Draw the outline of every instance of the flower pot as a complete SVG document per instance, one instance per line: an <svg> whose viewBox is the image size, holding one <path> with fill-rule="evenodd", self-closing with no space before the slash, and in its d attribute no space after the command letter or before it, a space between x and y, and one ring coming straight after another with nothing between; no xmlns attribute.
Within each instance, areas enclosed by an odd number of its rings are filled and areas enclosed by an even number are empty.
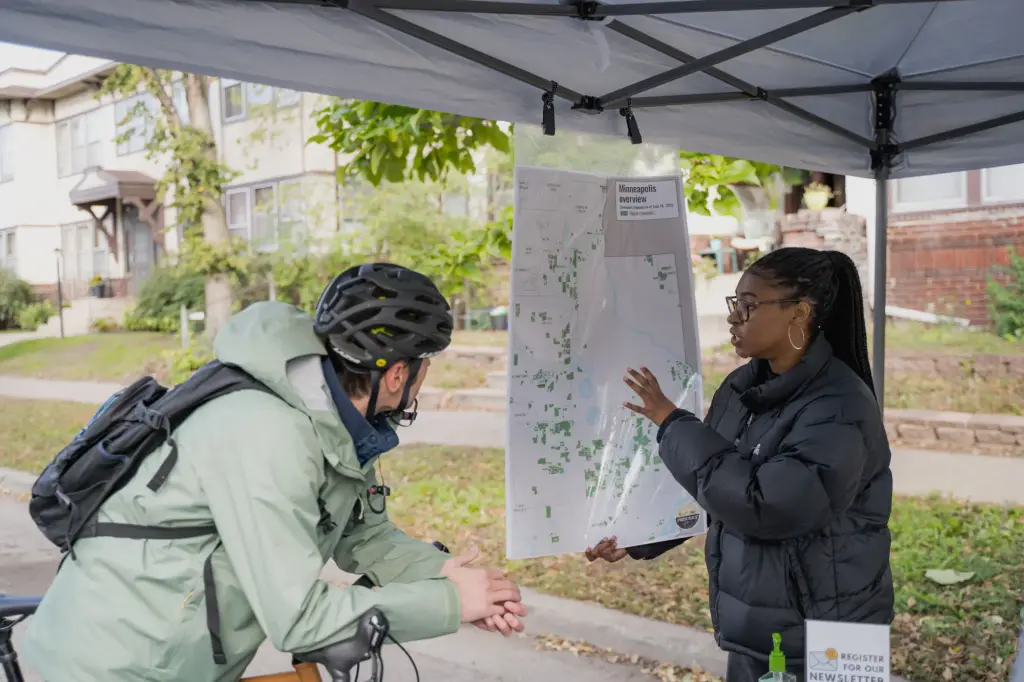
<svg viewBox="0 0 1024 682"><path fill-rule="evenodd" d="M105 292L105 284L101 283L100 284L90 285L90 296L98 298L104 298Z"/></svg>
<svg viewBox="0 0 1024 682"><path fill-rule="evenodd" d="M827 207L830 197L827 193L821 192L805 192L803 195L803 202L806 208L816 211L820 211Z"/></svg>

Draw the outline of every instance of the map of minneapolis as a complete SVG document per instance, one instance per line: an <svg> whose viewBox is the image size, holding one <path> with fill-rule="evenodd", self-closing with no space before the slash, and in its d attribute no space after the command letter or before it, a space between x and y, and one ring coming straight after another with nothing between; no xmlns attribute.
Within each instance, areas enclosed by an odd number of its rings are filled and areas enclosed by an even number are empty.
<svg viewBox="0 0 1024 682"><path fill-rule="evenodd" d="M634 397L622 381L626 367L649 366L668 395L685 408L700 412L701 390L696 358L687 357L686 348L697 348L691 304L690 271L678 272L677 252L611 256L604 223L609 181L601 176L523 167L516 170L517 191L513 243L509 376L509 441L506 454L507 554L513 559L581 551L605 535L618 535L621 546L702 533L706 528L705 515L665 469L657 453L656 427L621 405ZM688 268L688 241L682 216L677 221L619 222L627 230L674 230L672 242L682 245Z"/></svg>

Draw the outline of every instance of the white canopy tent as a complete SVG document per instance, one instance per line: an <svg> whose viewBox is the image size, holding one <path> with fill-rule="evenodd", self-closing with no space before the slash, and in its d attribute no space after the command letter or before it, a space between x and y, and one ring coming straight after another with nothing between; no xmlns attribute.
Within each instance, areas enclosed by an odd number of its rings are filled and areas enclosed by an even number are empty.
<svg viewBox="0 0 1024 682"><path fill-rule="evenodd" d="M559 127L609 134L809 169L878 179L874 285L874 374L877 395L883 394L887 195L886 179L1024 162L1024 0L665 0L660 2L563 0L113 0L0 0L0 40L141 64L508 121L540 123L553 135Z"/></svg>

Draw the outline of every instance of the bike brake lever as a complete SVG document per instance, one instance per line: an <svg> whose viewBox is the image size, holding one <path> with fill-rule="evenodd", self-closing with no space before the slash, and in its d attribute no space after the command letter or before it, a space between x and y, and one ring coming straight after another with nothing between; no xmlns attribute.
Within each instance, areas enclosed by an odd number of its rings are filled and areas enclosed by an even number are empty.
<svg viewBox="0 0 1024 682"><path fill-rule="evenodd" d="M350 682L350 672L357 664L369 660L373 660L373 681L379 682L378 673L381 667L380 650L389 631L389 621L380 609L373 607L365 612L360 618L356 634L349 638L315 651L295 655L295 660L322 665L328 670L333 682Z"/></svg>

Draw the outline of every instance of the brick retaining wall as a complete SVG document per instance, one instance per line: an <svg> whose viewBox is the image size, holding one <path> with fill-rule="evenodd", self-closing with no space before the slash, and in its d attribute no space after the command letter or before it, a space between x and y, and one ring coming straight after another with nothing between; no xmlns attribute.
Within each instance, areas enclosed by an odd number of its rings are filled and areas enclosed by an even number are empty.
<svg viewBox="0 0 1024 682"><path fill-rule="evenodd" d="M1011 415L975 414L887 408L884 413L886 429L891 440L927 448L936 446L949 450L1019 457L1024 457L1024 417Z"/></svg>

